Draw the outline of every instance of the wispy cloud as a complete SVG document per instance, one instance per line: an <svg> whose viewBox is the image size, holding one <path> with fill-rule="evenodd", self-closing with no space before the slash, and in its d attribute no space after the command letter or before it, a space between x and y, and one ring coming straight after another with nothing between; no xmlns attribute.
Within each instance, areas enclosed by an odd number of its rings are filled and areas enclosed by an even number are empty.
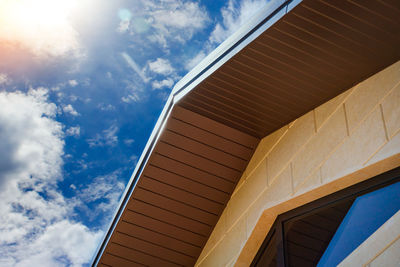
<svg viewBox="0 0 400 267"><path fill-rule="evenodd" d="M109 129L103 130L101 134L96 134L95 138L87 139L88 143L90 147L103 146L115 146L118 142L118 136L116 135L119 129L116 125L113 125L108 128Z"/></svg>
<svg viewBox="0 0 400 267"><path fill-rule="evenodd" d="M206 10L200 6L198 2L166 1L161 1L155 8L153 4L150 12L152 25L158 32L160 34L167 38L171 38L180 42L184 42L191 38L195 32L205 27L206 23L210 20Z"/></svg>
<svg viewBox="0 0 400 267"><path fill-rule="evenodd" d="M136 94L134 93L132 93L126 96L123 96L121 99L122 102L127 103L138 102L140 101L140 97Z"/></svg>
<svg viewBox="0 0 400 267"><path fill-rule="evenodd" d="M68 83L71 87L74 87L78 85L78 82L75 80L69 80Z"/></svg>
<svg viewBox="0 0 400 267"><path fill-rule="evenodd" d="M136 141L133 139L125 139L124 142L125 145L130 146Z"/></svg>
<svg viewBox="0 0 400 267"><path fill-rule="evenodd" d="M114 106L110 104L101 103L97 105L98 108L103 111L110 111L115 110L115 106Z"/></svg>
<svg viewBox="0 0 400 267"><path fill-rule="evenodd" d="M109 219L117 205L124 188L125 184L120 181L120 177L121 173L119 169L108 174L95 177L90 184L80 189L76 189L76 195L74 198L77 202L75 206L80 208L84 210L86 216L93 220L99 219L99 216L101 216L100 220L105 222ZM101 203L96 205L94 209L87 207L94 203Z"/></svg>
<svg viewBox="0 0 400 267"><path fill-rule="evenodd" d="M125 80L124 83L125 83L125 87L126 95L121 98L122 102L126 103L130 103L137 102L135 103L141 102L149 97L148 92L144 86L140 82L133 80Z"/></svg>
<svg viewBox="0 0 400 267"><path fill-rule="evenodd" d="M161 45L163 48L168 49L171 43L184 43L191 39L195 33L205 28L207 24L211 21L208 14L207 10L196 1L185 1L179 0L173 1L151 0L146 0L137 4L141 7L129 11L133 14L129 20L122 19L116 30L123 33L126 32L136 36L140 36L148 41Z"/></svg>
<svg viewBox="0 0 400 267"><path fill-rule="evenodd" d="M264 8L270 0L244 0L240 1L236 0L229 0L227 5L221 9L221 12L223 19L222 23L217 23L213 31L210 36L209 41L215 44L219 44L225 40L237 30L241 26L247 22L256 12Z"/></svg>
<svg viewBox="0 0 400 267"><path fill-rule="evenodd" d="M202 59L230 36L249 20L255 13L269 5L274 4L272 0L229 0L227 4L220 10L222 17L222 21L216 23L213 30L210 35L208 39L205 43L203 49L185 63L185 69L190 70L194 68Z"/></svg>
<svg viewBox="0 0 400 267"><path fill-rule="evenodd" d="M121 55L125 60L130 67L137 73L142 80L143 82L147 83L149 80L148 76L147 78L144 72L136 63L126 52L122 52Z"/></svg>
<svg viewBox="0 0 400 267"><path fill-rule="evenodd" d="M79 137L80 135L80 126L77 126L73 127L69 127L66 131L66 135L69 136Z"/></svg>

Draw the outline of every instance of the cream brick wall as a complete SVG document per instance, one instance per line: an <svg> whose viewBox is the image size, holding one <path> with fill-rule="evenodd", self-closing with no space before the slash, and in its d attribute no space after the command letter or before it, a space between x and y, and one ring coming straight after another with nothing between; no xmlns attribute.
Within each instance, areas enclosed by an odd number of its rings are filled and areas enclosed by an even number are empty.
<svg viewBox="0 0 400 267"><path fill-rule="evenodd" d="M212 234L195 265L199 266L248 266L277 216L284 212L396 167L400 165L400 61L373 76L266 137L260 143L246 169Z"/></svg>

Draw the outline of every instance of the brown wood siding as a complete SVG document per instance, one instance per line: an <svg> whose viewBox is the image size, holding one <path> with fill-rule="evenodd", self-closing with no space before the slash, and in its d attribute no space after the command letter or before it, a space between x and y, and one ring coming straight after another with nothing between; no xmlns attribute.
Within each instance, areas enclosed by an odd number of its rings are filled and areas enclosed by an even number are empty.
<svg viewBox="0 0 400 267"><path fill-rule="evenodd" d="M154 266L190 266L194 264L219 218L251 156L258 143L259 139L192 112L180 107L176 107L162 133L150 159L140 178L121 218L111 238L100 262L113 266L134 266L138 264Z"/></svg>
<svg viewBox="0 0 400 267"><path fill-rule="evenodd" d="M304 114L378 71L400 59L400 0L347 1L343 0L305 0L245 47L175 104L163 130L153 149L128 202L104 250L99 262L99 266L190 266L194 265L261 138ZM328 220L316 214L312 222ZM297 251L303 249L290 244ZM293 234L293 240L299 237Z"/></svg>
<svg viewBox="0 0 400 267"><path fill-rule="evenodd" d="M305 0L227 62L186 96L179 105L254 136L261 138L318 106L359 82L400 59L400 17L399 1L357 1L341 0L335 1Z"/></svg>

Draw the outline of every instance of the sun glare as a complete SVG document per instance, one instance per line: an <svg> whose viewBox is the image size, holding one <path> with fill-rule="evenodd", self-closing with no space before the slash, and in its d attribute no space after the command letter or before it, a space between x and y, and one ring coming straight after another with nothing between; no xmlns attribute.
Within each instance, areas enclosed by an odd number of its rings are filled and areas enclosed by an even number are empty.
<svg viewBox="0 0 400 267"><path fill-rule="evenodd" d="M64 51L73 42L75 42L76 33L71 25L71 20L74 10L77 6L77 0L0 0L0 41L7 41L13 43L18 43L29 47L34 53L43 52L43 48L49 50L46 52L52 54Z"/></svg>

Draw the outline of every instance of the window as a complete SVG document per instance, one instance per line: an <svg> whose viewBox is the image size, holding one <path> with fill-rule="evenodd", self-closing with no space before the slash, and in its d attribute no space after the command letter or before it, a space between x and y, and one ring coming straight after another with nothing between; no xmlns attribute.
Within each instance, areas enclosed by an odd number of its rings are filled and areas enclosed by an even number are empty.
<svg viewBox="0 0 400 267"><path fill-rule="evenodd" d="M251 266L331 266L336 266L384 223L400 209L400 167L386 173L345 189L283 214L279 215L253 261Z"/></svg>

